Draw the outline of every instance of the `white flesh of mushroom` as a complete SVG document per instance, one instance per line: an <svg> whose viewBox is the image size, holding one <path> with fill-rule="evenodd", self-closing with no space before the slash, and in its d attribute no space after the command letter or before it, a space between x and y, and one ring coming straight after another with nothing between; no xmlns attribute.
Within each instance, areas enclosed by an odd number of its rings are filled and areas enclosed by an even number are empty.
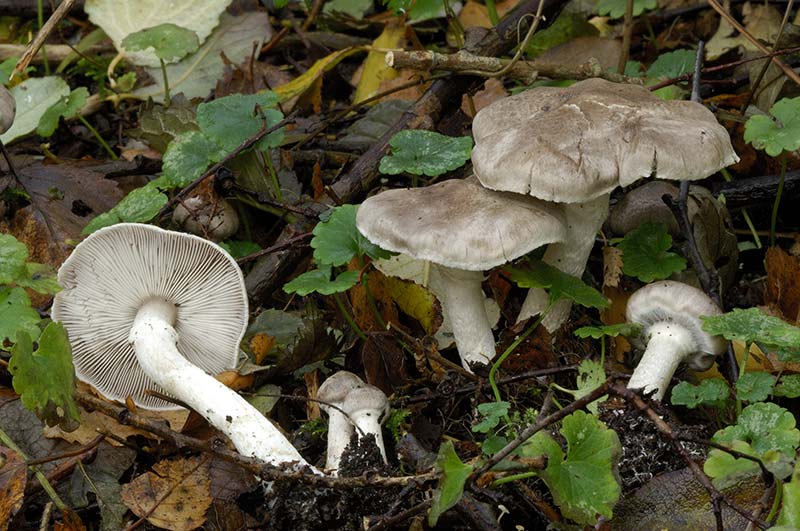
<svg viewBox="0 0 800 531"><path fill-rule="evenodd" d="M567 225L567 236L563 243L553 243L549 245L543 257L543 261L565 273L581 278L595 242L595 237L607 216L608 210L609 194L604 194L588 202L565 204L561 204ZM545 290L538 288L531 288L528 293L517 318L518 322L540 314L546 310L549 298ZM542 323L549 332L554 332L567 320L571 307L571 300L562 300L555 303L549 312L543 319Z"/></svg>
<svg viewBox="0 0 800 531"><path fill-rule="evenodd" d="M188 361L177 349L178 334L173 326L176 314L175 305L162 299L154 299L142 305L130 330L129 341L133 344L137 359L145 373L167 391L203 416L209 423L229 437L240 454L257 458L274 465L294 461L297 468L308 466L317 473L300 455L279 430L265 417L238 394Z"/></svg>
<svg viewBox="0 0 800 531"><path fill-rule="evenodd" d="M317 398L327 403L320 403L319 407L328 415L327 450L326 457L326 471L333 476L337 475L342 455L350 441L354 428L345 412L341 409L349 392L366 384L356 375L347 371L339 371L327 379L320 387L317 393Z"/></svg>
<svg viewBox="0 0 800 531"><path fill-rule="evenodd" d="M388 411L388 401L384 393L376 387L371 385L366 385L350 392L344 402L342 408L348 415L350 420L355 426L360 439L369 434L373 435L384 462L387 460L382 433L382 423Z"/></svg>
<svg viewBox="0 0 800 531"><path fill-rule="evenodd" d="M644 394L654 391L653 398L660 400L663 396L670 383L671 379L679 364L696 351L696 343L691 333L678 323L667 321L651 325L648 332L647 348L628 383L628 389L643 389Z"/></svg>

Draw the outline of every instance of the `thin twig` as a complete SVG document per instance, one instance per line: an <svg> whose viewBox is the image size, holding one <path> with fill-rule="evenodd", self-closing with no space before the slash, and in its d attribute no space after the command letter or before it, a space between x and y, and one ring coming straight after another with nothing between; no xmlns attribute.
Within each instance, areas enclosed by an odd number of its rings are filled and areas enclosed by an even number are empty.
<svg viewBox="0 0 800 531"><path fill-rule="evenodd" d="M77 0L63 0L58 7L52 14L28 46L26 50L21 57L12 73L12 78L25 72L33 58L60 21L72 8Z"/></svg>

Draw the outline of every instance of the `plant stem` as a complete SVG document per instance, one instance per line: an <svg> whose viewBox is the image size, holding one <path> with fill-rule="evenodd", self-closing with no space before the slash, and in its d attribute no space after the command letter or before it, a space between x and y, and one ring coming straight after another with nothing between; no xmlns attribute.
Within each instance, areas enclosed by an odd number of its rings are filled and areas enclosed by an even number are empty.
<svg viewBox="0 0 800 531"><path fill-rule="evenodd" d="M159 59L164 83L164 105L169 108L170 102L170 93L167 74L166 65L163 59Z"/></svg>
<svg viewBox="0 0 800 531"><path fill-rule="evenodd" d="M553 306L553 302L551 301L543 312L538 317L534 323L524 332L506 349L492 366L489 372L489 380L495 400L498 402L502 401L497 383L495 377L496 373L500 366L517 347L538 327L544 317Z"/></svg>
<svg viewBox="0 0 800 531"><path fill-rule="evenodd" d="M748 213L747 209L743 208L741 212L746 223L754 239L757 248L762 248L762 244L760 238L756 229ZM727 183L728 182L732 182L733 178L726 168L722 168L720 171Z"/></svg>
<svg viewBox="0 0 800 531"><path fill-rule="evenodd" d="M349 325L363 341L368 339L365 333L361 329L347 310L342 302L340 297L340 293L334 293L333 297L336 304L343 316L345 320Z"/></svg>
<svg viewBox="0 0 800 531"><path fill-rule="evenodd" d="M781 505L783 494L783 482L775 478L775 485L776 489L772 505L769 513L766 518L766 522L772 522L775 517L778 510Z"/></svg>
<svg viewBox="0 0 800 531"><path fill-rule="evenodd" d="M365 294L371 311L379 327L383 330L387 328L386 322L383 319L377 307L376 303L369 286L369 278L368 274L365 270L362 274L361 282L365 290Z"/></svg>
<svg viewBox="0 0 800 531"><path fill-rule="evenodd" d="M34 472L37 479L45 491L58 509L63 511L68 509L67 506L59 496L44 474L40 471L38 467L32 465L28 467ZM4 431L0 428L0 442L5 446L9 448L27 461L29 458Z"/></svg>
<svg viewBox="0 0 800 531"><path fill-rule="evenodd" d="M273 186L276 200L281 202L283 201L282 194L279 181L275 170L272 163L271 157L271 153L267 150L263 152L267 169L269 174L272 181Z"/></svg>
<svg viewBox="0 0 800 531"><path fill-rule="evenodd" d="M81 122L93 135L113 160L118 160L118 157L100 135L96 129L80 114L77 117Z"/></svg>
<svg viewBox="0 0 800 531"><path fill-rule="evenodd" d="M493 26L496 26L499 22L499 16L497 10L496 5L494 0L485 0L485 3L490 20Z"/></svg>
<svg viewBox="0 0 800 531"><path fill-rule="evenodd" d="M785 151L781 155L781 167L776 195L771 215L770 234L770 247L775 246L775 236L778 213L780 203L784 186L785 177L787 166L787 157Z"/></svg>
<svg viewBox="0 0 800 531"><path fill-rule="evenodd" d="M494 481L492 484L492 487L496 487L506 483L509 483L515 481L522 480L538 476L537 472L526 472L524 473L520 473L507 476Z"/></svg>
<svg viewBox="0 0 800 531"><path fill-rule="evenodd" d="M37 27L38 31L41 31L44 24L43 15L43 0L37 0ZM43 60L43 64L45 71L45 75L50 75L50 70L45 43L41 45L41 51Z"/></svg>

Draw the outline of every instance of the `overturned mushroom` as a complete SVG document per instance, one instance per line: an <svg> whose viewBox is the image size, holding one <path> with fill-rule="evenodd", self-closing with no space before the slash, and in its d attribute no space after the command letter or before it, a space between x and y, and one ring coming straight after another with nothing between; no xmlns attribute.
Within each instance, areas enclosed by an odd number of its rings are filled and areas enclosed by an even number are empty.
<svg viewBox="0 0 800 531"><path fill-rule="evenodd" d="M351 438L354 428L346 414L342 409L345 400L349 393L355 389L367 385L356 375L347 371L340 371L328 377L319 388L317 394L317 398L320 402L319 406L329 417L327 440L326 471L334 475L337 474L341 457Z"/></svg>
<svg viewBox="0 0 800 531"><path fill-rule="evenodd" d="M109 398L123 401L130 396L138 406L154 409L173 409L178 406L145 393L150 389L171 395L187 404L228 437L241 454L261 459L273 465L290 462L307 467L305 460L273 424L239 395L208 374L214 374L233 367L237 361L239 344L248 322L248 305L242 275L234 260L217 245L196 236L163 230L149 225L123 223L99 230L80 243L59 270L58 277L63 290L54 297L52 318L63 323L69 334L77 376Z"/></svg>
<svg viewBox="0 0 800 531"><path fill-rule="evenodd" d="M495 342L485 307L482 287L483 271L511 261L543 245L561 240L564 236L563 218L552 205L524 196L487 190L472 180L451 180L423 188L389 190L367 199L358 210L357 227L366 238L385 249L431 262L431 275L439 287L437 295L443 307L447 306L457 347L464 367L468 369L470 363L486 364L495 356Z"/></svg>
<svg viewBox="0 0 800 531"><path fill-rule="evenodd" d="M581 276L593 245L594 238L607 214L608 194L617 186L626 186L641 178L652 177L669 180L694 180L704 178L737 161L727 132L704 106L690 101L663 101L642 86L612 83L601 79L587 79L566 88L539 87L493 103L480 111L473 122L473 133L476 143L472 155L474 172L484 186L493 189L532 195L541 199L563 203L568 225L568 237L561 243L549 246L544 258L546 262L569 274ZM541 313L547 305L547 295L541 290L530 290L519 320ZM550 331L557 329L567 317L571 303L563 301L556 305L543 320Z"/></svg>
<svg viewBox="0 0 800 531"><path fill-rule="evenodd" d="M628 300L626 314L628 322L641 325L643 329L639 339L634 341L635 346L647 347L628 384L630 389L642 389L645 393L654 392L653 398L660 400L664 395L674 373L681 362L686 361L693 370L706 370L713 364L715 357L725 351L727 343L723 338L711 335L703 330L700 316L721 314L721 310L704 292L688 285L673 281L659 281L637 290Z"/></svg>

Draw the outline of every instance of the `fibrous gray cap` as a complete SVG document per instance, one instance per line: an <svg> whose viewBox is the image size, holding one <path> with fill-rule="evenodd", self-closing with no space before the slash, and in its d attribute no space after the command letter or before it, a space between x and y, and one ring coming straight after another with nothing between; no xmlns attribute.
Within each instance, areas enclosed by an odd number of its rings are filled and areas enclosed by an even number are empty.
<svg viewBox="0 0 800 531"><path fill-rule="evenodd" d="M713 361L713 357L725 351L728 343L721 337L712 335L702 329L702 321L699 316L717 315L722 313L721 309L702 291L692 286L680 282L665 280L652 283L639 289L628 299L626 311L627 322L640 324L645 330L639 337L647 338L647 328L653 324L666 321L681 325L692 334L696 347L695 352L713 355L712 357L701 357L690 362L694 368L707 369Z"/></svg>
<svg viewBox="0 0 800 531"><path fill-rule="evenodd" d="M525 196L488 190L473 180L459 180L455 179L422 188L388 190L369 198L359 207L356 220L358 230L373 243L385 249L453 268L472 271L483 271L511 261L543 245L563 240L565 236L564 218L554 205Z"/></svg>
<svg viewBox="0 0 800 531"><path fill-rule="evenodd" d="M663 101L642 86L609 82L601 79L587 79L566 88L538 87L498 101L482 109L473 120L474 148L472 154L474 172L484 186L492 189L530 194L541 199L560 202L583 202L649 176L670 180L695 180L704 178L738 161L726 130L702 104L688 101Z"/></svg>
<svg viewBox="0 0 800 531"><path fill-rule="evenodd" d="M174 327L178 334L177 349L191 362L212 375L235 366L240 342L248 322L248 303L242 274L235 261L220 247L199 237L142 224L122 223L99 230L80 243L59 270L58 278L63 290L56 295L52 307L52 318L64 324L69 335L77 377L96 388L108 398L122 400L130 395L138 406L155 409L174 409L176 405L143 393L147 389L165 392L139 368L134 349L128 339L130 330L139 309L144 302L156 298L162 298L177 305Z"/></svg>

